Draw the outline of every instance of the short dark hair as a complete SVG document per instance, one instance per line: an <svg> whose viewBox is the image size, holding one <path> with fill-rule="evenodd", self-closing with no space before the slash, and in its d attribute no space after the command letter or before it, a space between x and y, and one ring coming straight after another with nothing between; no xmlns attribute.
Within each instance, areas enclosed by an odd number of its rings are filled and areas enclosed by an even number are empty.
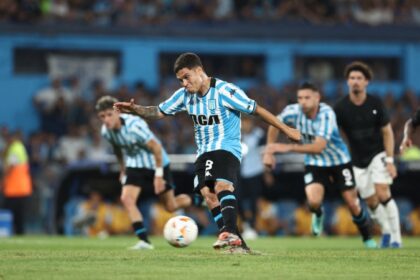
<svg viewBox="0 0 420 280"><path fill-rule="evenodd" d="M355 61L346 66L344 73L345 78L348 79L349 76L352 71L357 71L362 73L367 80L372 80L373 78L373 73L371 69L367 64L360 61Z"/></svg>
<svg viewBox="0 0 420 280"><path fill-rule="evenodd" d="M298 90L303 90L308 89L312 90L316 92L320 92L319 91L318 87L314 84L310 82L303 82L298 88Z"/></svg>
<svg viewBox="0 0 420 280"><path fill-rule="evenodd" d="M99 112L114 108L113 107L114 103L118 102L118 99L115 98L111 96L105 95L107 96L103 96L96 102L95 109L98 113Z"/></svg>
<svg viewBox="0 0 420 280"><path fill-rule="evenodd" d="M174 70L175 74L180 70L184 68L192 69L196 67L203 67L200 57L197 54L189 52L188 53L184 53L179 56L176 60L174 64Z"/></svg>

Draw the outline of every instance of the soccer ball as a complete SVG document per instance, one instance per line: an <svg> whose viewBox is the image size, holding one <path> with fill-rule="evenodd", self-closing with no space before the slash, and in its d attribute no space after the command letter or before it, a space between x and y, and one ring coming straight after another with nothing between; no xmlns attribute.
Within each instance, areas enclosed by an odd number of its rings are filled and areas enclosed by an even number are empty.
<svg viewBox="0 0 420 280"><path fill-rule="evenodd" d="M198 228L194 220L186 216L177 216L172 218L167 221L164 227L164 236L170 245L180 248L181 247L185 247L192 243L197 237L198 233Z"/></svg>

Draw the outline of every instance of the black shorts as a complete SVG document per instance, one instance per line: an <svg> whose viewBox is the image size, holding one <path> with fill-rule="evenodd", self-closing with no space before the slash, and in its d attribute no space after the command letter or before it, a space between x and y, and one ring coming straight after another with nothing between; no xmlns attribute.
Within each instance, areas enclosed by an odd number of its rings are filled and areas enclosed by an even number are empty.
<svg viewBox="0 0 420 280"><path fill-rule="evenodd" d="M126 185L132 185L137 186L142 188L142 196L147 195L154 195L154 177L155 171L150 169L142 168L126 168L126 179L122 186ZM164 167L164 175L163 177L166 183L165 186L165 190L161 193L174 189L174 186L172 176L170 169L169 164Z"/></svg>
<svg viewBox="0 0 420 280"><path fill-rule="evenodd" d="M227 151L223 150L218 150L205 153L198 157L195 163L194 191L199 191L206 186L213 190L216 181L227 181L233 184L231 185L236 185L240 164L239 160L231 153Z"/></svg>
<svg viewBox="0 0 420 280"><path fill-rule="evenodd" d="M305 166L304 181L306 186L313 183L320 183L325 187L329 186L333 186L341 191L354 188L355 186L355 182L354 175L351 163L341 165L328 167L309 166Z"/></svg>

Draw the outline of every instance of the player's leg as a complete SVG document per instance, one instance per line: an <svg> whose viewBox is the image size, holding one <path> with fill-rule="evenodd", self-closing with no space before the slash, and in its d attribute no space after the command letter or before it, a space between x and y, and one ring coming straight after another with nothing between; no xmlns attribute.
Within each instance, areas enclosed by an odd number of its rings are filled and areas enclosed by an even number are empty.
<svg viewBox="0 0 420 280"><path fill-rule="evenodd" d="M309 209L312 213L312 234L319 237L322 233L323 229L324 217L322 208L322 204L324 197L325 190L323 185L317 182L308 184L305 188L305 192Z"/></svg>
<svg viewBox="0 0 420 280"><path fill-rule="evenodd" d="M173 212L179 209L185 208L191 205L192 201L190 197L186 194L182 194L175 196L175 186L173 182L172 174L169 165L164 167L164 172L163 177L165 181L165 188L158 196L164 207L167 212Z"/></svg>
<svg viewBox="0 0 420 280"><path fill-rule="evenodd" d="M143 221L143 217L141 213L138 208L137 203L138 198L141 192L141 188L139 186L131 185L124 185L122 189L121 200L123 205L127 212L132 224L133 229L140 241L134 246L130 249L153 249L153 247L150 243L149 238L148 240L147 230L144 225Z"/></svg>
<svg viewBox="0 0 420 280"><path fill-rule="evenodd" d="M387 215L383 206L381 205L374 186L373 181L373 174L372 170L375 163L373 159L367 168L363 168L353 167L353 170L356 184L356 188L361 198L365 201L368 206L368 210L370 215L374 222L380 225L382 236L381 247L385 248L389 247L390 241L390 227Z"/></svg>
<svg viewBox="0 0 420 280"><path fill-rule="evenodd" d="M380 202L384 207L390 227L391 235L391 247L397 248L401 246L401 235L399 213L398 208L391 194L390 185L392 184L393 180L386 168L385 157L386 155L384 151L374 157L370 165L371 170L372 174L372 181L375 187L375 190L378 196Z"/></svg>
<svg viewBox="0 0 420 280"><path fill-rule="evenodd" d="M243 235L245 239L253 240L257 238L258 234L255 229L255 226L257 214L257 200L259 197L262 189L263 179L261 174L248 178L242 178L238 188L235 188L238 194L238 208L240 216L243 222Z"/></svg>
<svg viewBox="0 0 420 280"><path fill-rule="evenodd" d="M342 191L342 196L353 217L353 221L357 227L367 248L377 248L376 242L372 238L372 225L369 218L368 213L361 207L360 202L358 198L356 189L353 188Z"/></svg>
<svg viewBox="0 0 420 280"><path fill-rule="evenodd" d="M372 238L372 224L368 214L365 210L361 207L356 188L356 184L355 180L354 171L350 162L336 167L334 170L334 181L337 187L341 192L343 199L351 213L353 218L353 221L357 227L362 236L365 247L370 248L377 248L377 244Z"/></svg>
<svg viewBox="0 0 420 280"><path fill-rule="evenodd" d="M383 184L375 184L375 188L376 188L379 199L384 208L390 226L391 238L391 242L390 247L397 248L401 247L402 243L400 224L400 220L398 207L396 203L391 194L389 185Z"/></svg>
<svg viewBox="0 0 420 280"><path fill-rule="evenodd" d="M363 198L367 205L369 214L373 221L377 223L380 226L382 235L381 245L380 243L381 248L388 248L390 245L391 238L391 234L390 225L388 220L388 216L383 205L379 202L379 199L376 193L366 198Z"/></svg>
<svg viewBox="0 0 420 280"><path fill-rule="evenodd" d="M176 196L175 196L173 188L164 192L159 195L159 198L163 205L166 211L171 212L171 213L177 210L185 208L192 205L192 200L190 196L186 194L180 194Z"/></svg>
<svg viewBox="0 0 420 280"><path fill-rule="evenodd" d="M328 172L329 169L325 167L305 166L304 183L305 181L305 192L309 209L312 213L312 231L313 235L318 236L322 234L324 218L322 206L325 191L324 186L330 175Z"/></svg>

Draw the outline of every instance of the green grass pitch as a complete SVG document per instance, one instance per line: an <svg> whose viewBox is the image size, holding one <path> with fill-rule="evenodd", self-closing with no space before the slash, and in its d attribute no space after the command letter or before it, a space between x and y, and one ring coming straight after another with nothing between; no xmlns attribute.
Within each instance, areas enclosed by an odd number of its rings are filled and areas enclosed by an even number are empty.
<svg viewBox="0 0 420 280"><path fill-rule="evenodd" d="M134 237L113 237L102 240L76 237L72 238L43 236L0 238L0 279L171 279L201 279L311 279L420 279L420 238L405 238L403 249L364 249L360 238L293 238L289 237L263 238L248 243L253 248L261 252L261 255L229 255L214 250L210 247L216 238L201 237L188 248L172 248L160 237L151 238L156 248L152 251L131 251L126 249L137 241Z"/></svg>

